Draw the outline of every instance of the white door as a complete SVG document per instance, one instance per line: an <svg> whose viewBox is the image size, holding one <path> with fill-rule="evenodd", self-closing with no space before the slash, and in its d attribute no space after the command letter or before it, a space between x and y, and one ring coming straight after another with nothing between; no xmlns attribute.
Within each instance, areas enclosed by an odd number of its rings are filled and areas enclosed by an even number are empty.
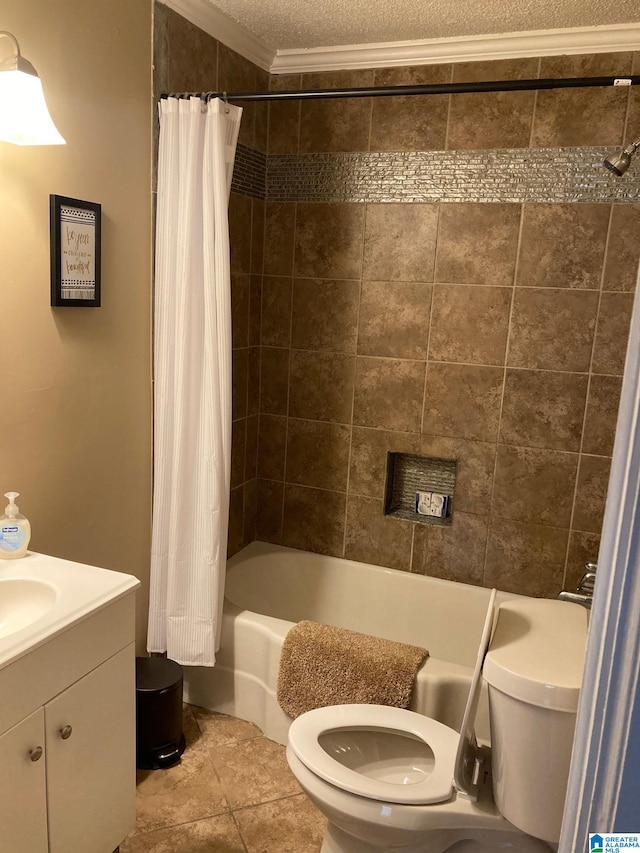
<svg viewBox="0 0 640 853"><path fill-rule="evenodd" d="M135 652L132 644L94 670L45 706L45 723L47 746L47 782L50 853L70 853L75 850L84 853L112 853L135 825Z"/></svg>
<svg viewBox="0 0 640 853"><path fill-rule="evenodd" d="M47 853L47 825L46 802L44 710L41 708L0 736L0 853Z"/></svg>

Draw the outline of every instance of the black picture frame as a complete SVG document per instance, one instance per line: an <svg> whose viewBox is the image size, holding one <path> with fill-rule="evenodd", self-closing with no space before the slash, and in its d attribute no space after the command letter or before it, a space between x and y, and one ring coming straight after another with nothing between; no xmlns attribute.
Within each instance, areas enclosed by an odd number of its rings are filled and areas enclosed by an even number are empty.
<svg viewBox="0 0 640 853"><path fill-rule="evenodd" d="M51 307L101 307L101 204L52 194L50 198L50 247L51 269Z"/></svg>

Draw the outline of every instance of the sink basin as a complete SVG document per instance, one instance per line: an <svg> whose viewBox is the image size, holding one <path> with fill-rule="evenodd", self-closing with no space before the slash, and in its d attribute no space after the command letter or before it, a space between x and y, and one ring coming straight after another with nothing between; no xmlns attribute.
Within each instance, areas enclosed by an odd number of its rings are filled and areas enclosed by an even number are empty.
<svg viewBox="0 0 640 853"><path fill-rule="evenodd" d="M139 585L139 580L129 575L28 551L24 557L12 560L0 560L0 671L7 667L99 610L111 604ZM0 705L1 721L4 704L4 697Z"/></svg>
<svg viewBox="0 0 640 853"><path fill-rule="evenodd" d="M53 608L58 597L56 588L46 581L23 578L0 579L0 638L5 637L30 625L38 620Z"/></svg>

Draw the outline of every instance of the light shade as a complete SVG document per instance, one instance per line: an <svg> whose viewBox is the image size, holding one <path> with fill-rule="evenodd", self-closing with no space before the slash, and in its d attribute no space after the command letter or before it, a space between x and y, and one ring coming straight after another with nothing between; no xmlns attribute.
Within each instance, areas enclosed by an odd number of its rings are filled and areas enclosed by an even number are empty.
<svg viewBox="0 0 640 853"><path fill-rule="evenodd" d="M18 43L10 33L0 32L0 36L8 37L15 44L15 55L0 61L0 141L21 145L52 145L65 144L65 140L57 130L49 113L45 100L40 79L32 65L20 55Z"/></svg>

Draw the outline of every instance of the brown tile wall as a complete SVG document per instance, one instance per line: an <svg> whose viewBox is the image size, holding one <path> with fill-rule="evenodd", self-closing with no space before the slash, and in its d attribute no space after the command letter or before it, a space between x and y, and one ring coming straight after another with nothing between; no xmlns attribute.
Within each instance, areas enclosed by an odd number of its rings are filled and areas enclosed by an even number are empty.
<svg viewBox="0 0 640 853"><path fill-rule="evenodd" d="M640 205L479 203L419 204L327 204L267 202L263 268L256 539L539 596L554 596L563 585L573 585L585 561L597 556L640 244ZM460 149L616 145L637 135L638 95L621 89L559 91L271 103L267 153ZM640 72L640 54L625 53L334 73L271 78L271 86L282 89L560 76L594 76ZM385 518L381 512L387 450L425 453L459 460L452 527L438 528ZM241 372L249 374L249 348L242 348ZM241 422L254 428L255 408ZM249 291L252 267L243 286Z"/></svg>
<svg viewBox="0 0 640 853"><path fill-rule="evenodd" d="M272 204L233 193L230 202L233 323L233 437L229 550L231 554L255 538L424 573L540 595L554 595L563 583L573 583L584 561L597 553L640 243L640 206L599 204ZM291 153L616 145L634 134L640 103L637 93L620 90L561 90L557 91L270 104L245 104L239 142L263 153ZM617 54L271 77L163 5L155 4L155 92L163 92L397 84L424 82L640 73L640 54ZM434 528L383 518L382 497L387 449L458 458L454 524L451 528Z"/></svg>
<svg viewBox="0 0 640 853"><path fill-rule="evenodd" d="M230 556L255 538L257 454L258 444L260 352L260 329L265 203L261 200L232 192L229 205L231 260L233 356L233 400L231 485L228 551ZM264 89L268 87L268 75L164 5L156 3L154 26L154 92L157 99L161 93L195 92L219 90L234 91ZM239 142L255 150L267 152L267 105L245 103L239 138Z"/></svg>

